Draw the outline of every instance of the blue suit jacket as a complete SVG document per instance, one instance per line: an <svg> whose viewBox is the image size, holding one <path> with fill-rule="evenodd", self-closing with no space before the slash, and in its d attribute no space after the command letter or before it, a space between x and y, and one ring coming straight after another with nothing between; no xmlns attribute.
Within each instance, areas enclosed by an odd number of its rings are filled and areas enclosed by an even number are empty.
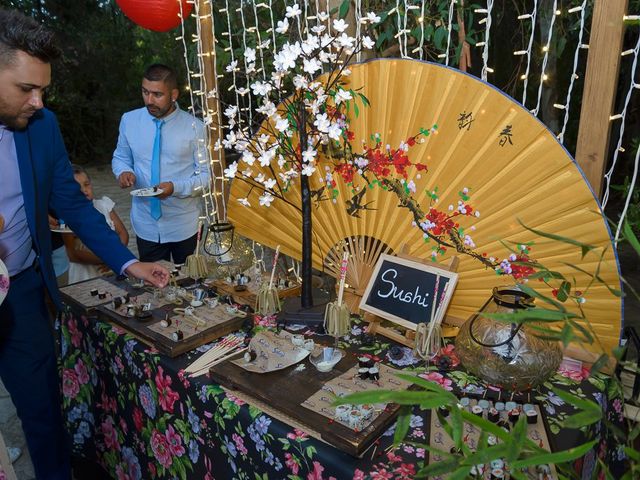
<svg viewBox="0 0 640 480"><path fill-rule="evenodd" d="M26 129L14 132L14 140L16 148L26 214L34 248L37 254L41 273L46 286L53 300L59 305L59 297L51 259L51 235L49 229L47 215L50 209L56 212L94 253L104 261L110 268L119 273L123 265L128 261L135 258L131 252L121 244L118 236L106 223L103 215L97 211L81 192L79 185L74 179L71 166L55 116L51 111L43 109L32 117Z"/></svg>

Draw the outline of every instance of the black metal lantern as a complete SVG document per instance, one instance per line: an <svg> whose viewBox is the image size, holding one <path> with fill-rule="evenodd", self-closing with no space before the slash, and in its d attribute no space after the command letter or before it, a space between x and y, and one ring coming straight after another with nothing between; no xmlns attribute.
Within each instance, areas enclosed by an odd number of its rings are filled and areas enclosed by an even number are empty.
<svg viewBox="0 0 640 480"><path fill-rule="evenodd" d="M206 253L217 258L218 263L227 263L231 260L231 256L229 253L233 246L235 228L231 223L225 222L217 222L209 225L204 245L204 249Z"/></svg>

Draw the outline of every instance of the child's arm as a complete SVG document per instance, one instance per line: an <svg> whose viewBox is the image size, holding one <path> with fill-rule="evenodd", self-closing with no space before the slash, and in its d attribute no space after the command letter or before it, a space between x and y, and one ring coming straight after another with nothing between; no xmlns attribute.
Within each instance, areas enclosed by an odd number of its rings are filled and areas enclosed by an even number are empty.
<svg viewBox="0 0 640 480"><path fill-rule="evenodd" d="M115 229L115 231L118 235L122 244L126 247L128 245L129 237L128 231L113 208L110 212L110 217L113 222Z"/></svg>
<svg viewBox="0 0 640 480"><path fill-rule="evenodd" d="M77 248L78 242L76 242L77 236L71 233L63 233L63 239L67 255L70 261L76 263L85 264L100 265L104 263L101 259L88 249L81 249Z"/></svg>

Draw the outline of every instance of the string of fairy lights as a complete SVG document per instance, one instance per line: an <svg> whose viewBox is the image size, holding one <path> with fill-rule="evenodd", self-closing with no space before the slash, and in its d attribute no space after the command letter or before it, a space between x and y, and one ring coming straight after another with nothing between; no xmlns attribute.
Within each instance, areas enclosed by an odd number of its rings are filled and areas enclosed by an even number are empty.
<svg viewBox="0 0 640 480"><path fill-rule="evenodd" d="M543 90L546 80L547 82L548 77L546 70L550 53L550 49L553 36L554 26L556 18L561 12L557 9L558 1L554 0L552 10L551 18L549 25L547 39L546 43L542 49L544 53L538 87L538 90L536 106L531 112L536 116L539 114Z"/></svg>
<svg viewBox="0 0 640 480"><path fill-rule="evenodd" d="M525 55L526 63L525 73L520 77L523 82L523 86L522 105L526 106L526 102L529 76L531 67L532 51L535 34L535 30L538 8L538 0L534 0L532 9L530 13L522 14L517 17L519 21L530 20L531 25L530 34L526 50L514 51L514 55Z"/></svg>
<svg viewBox="0 0 640 480"><path fill-rule="evenodd" d="M488 73L492 73L494 69L488 66L489 46L492 18L493 0L487 0L487 9L475 9L474 12L487 15L478 21L479 24L485 24L485 34L484 41L475 43L477 47L483 47L483 51L482 56L483 64L481 72L481 79L486 82Z"/></svg>
<svg viewBox="0 0 640 480"><path fill-rule="evenodd" d="M587 0L583 0L581 5L568 9L569 14L580 12L580 28L577 43L574 52L574 58L572 72L566 97L564 104L554 104L554 107L564 110L563 124L560 133L558 134L558 138L561 143L564 143L566 131L570 116L571 97L575 81L578 77L577 73L580 53L583 49L583 39L585 27Z"/></svg>
<svg viewBox="0 0 640 480"><path fill-rule="evenodd" d="M619 159L619 154L625 151L622 145L623 144L628 107L632 97L640 88L640 78L638 78L638 59L640 55L640 32L634 49L624 51L620 54L624 57L629 55L633 55L630 79L622 110L618 113L611 116L609 120L614 121L620 120L620 124L617 143L609 170L605 173L604 180L605 182L602 203L602 208L605 208L609 200L610 192L611 180ZM637 181L640 158L640 148L638 148L634 160L634 167L632 177L629 184L629 188L623 209L617 225L614 241L618 242L632 198ZM626 19L640 19L640 15L624 17Z"/></svg>
<svg viewBox="0 0 640 480"><path fill-rule="evenodd" d="M457 3L456 0L451 0L450 2L448 14L447 35L447 43L446 50L444 55L445 59L445 65L449 66L450 53L452 26L454 11L455 4ZM442 54L438 56L441 58ZM424 1L423 3L423 9L424 7ZM424 13L421 14L424 15Z"/></svg>

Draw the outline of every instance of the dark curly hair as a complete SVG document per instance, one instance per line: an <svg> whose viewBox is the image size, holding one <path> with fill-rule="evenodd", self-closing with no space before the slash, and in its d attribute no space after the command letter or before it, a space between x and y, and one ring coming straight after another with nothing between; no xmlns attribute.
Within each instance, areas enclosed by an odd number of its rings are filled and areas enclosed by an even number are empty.
<svg viewBox="0 0 640 480"><path fill-rule="evenodd" d="M11 63L14 59L16 51L21 50L29 55L37 58L44 62L49 63L60 56L60 51L54 41L54 36L52 32L34 20L16 11L0 9L0 65L6 65Z"/></svg>

